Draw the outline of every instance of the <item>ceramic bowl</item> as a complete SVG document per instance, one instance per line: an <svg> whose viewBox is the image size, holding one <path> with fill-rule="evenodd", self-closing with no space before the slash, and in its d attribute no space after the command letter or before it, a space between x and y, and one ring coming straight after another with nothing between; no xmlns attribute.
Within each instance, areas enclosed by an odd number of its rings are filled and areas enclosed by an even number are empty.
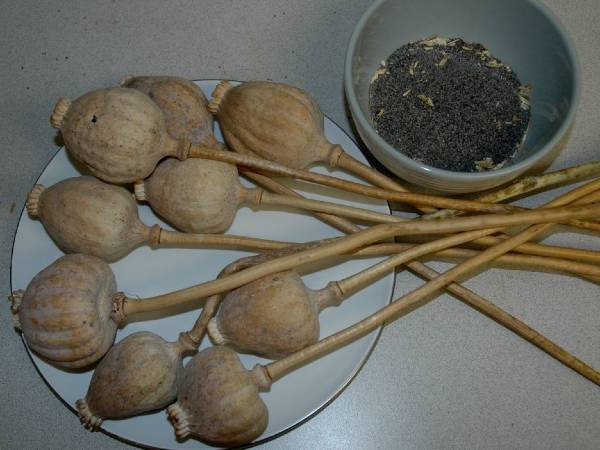
<svg viewBox="0 0 600 450"><path fill-rule="evenodd" d="M357 130L367 147L382 164L398 176L418 186L450 194L474 192L496 187L517 177L546 158L557 145L574 118L580 88L579 67L574 47L564 28L553 14L539 0L418 0L377 0L368 8L359 21L353 33L347 50L344 83L349 108ZM429 166L409 158L378 135L371 123L368 104L370 80L382 61L402 45L422 39L433 35L461 38L468 42L478 42L487 47L493 55L512 67L519 77L522 84L531 84L533 89L530 95L531 107L529 127L522 147L510 164L496 170L474 173L448 171Z"/></svg>

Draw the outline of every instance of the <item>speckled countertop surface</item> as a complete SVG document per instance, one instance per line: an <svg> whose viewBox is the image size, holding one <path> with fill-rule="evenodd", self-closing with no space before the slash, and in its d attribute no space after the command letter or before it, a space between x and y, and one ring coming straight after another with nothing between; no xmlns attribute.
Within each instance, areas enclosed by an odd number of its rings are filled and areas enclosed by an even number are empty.
<svg viewBox="0 0 600 450"><path fill-rule="evenodd" d="M325 112L345 129L350 130L344 107L342 81L345 47L354 25L370 0L121 1L4 1L0 20L2 164L0 168L0 295L10 293L10 253L18 218L26 194L57 148L47 119L51 107L60 95L75 97L89 90L114 84L125 74L174 74L190 78L270 79L291 83L312 92ZM345 392L316 417L291 432L267 444L263 448L313 449L318 448L476 448L595 449L600 446L600 389L509 332L450 297L445 296L386 328L368 363ZM600 368L600 288L587 282L555 275L492 270L467 281L468 286L524 320L596 368ZM32 365L17 334L12 330L7 303L0 310L0 448L108 449L129 447L105 435L86 432L72 413L49 391ZM575 41L582 67L583 89L576 125L564 150L552 167L557 168L598 158L600 101L600 34L600 5L597 0L547 0L543 1L560 17ZM600 249L599 241L560 233L549 238L549 242ZM397 295L419 284L414 277L399 273ZM548 198L540 194L535 202Z"/></svg>

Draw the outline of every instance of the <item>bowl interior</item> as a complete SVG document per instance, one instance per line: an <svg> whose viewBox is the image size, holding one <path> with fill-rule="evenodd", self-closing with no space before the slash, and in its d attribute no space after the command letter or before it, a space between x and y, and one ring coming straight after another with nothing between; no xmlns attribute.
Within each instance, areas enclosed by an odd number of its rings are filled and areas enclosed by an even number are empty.
<svg viewBox="0 0 600 450"><path fill-rule="evenodd" d="M462 38L468 42L478 42L487 47L493 55L511 66L517 74L522 84L531 84L533 89L530 95L531 107L530 124L523 147L511 164L517 165L537 154L561 134L565 123L569 121L576 101L578 87L576 58L561 27L542 5L533 0L430 0L411 1L387 0L374 4L359 25L350 64L352 89L359 107L358 119L369 124L367 131L376 142L386 147L387 152L399 153L379 137L372 128L368 106L370 79L380 63L400 46L433 35Z"/></svg>

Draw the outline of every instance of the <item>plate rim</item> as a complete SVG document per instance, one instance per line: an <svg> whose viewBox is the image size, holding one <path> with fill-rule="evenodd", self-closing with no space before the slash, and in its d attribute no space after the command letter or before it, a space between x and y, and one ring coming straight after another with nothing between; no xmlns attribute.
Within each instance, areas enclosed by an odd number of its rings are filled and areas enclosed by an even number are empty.
<svg viewBox="0 0 600 450"><path fill-rule="evenodd" d="M339 386L338 390L319 406L302 418L283 429L269 436L235 448L243 449L255 447L277 439L303 425L323 411L341 395L355 379L369 360L378 343L385 325L380 325L377 329L372 343L367 351L345 381ZM77 417L79 417L77 410L64 399L54 388L43 374L37 364L22 332L19 331L19 335L31 363L42 380L56 398L70 411ZM101 425L97 430L105 435L123 443L139 448L153 450L171 450L165 447L158 447L134 441L107 430ZM10 258L9 279L10 293L14 292L13 287L13 259L16 240L26 207L26 202L24 202L20 211L18 224L12 237ZM323 118L328 120L355 145L358 150L363 153L356 139L352 136L334 120L323 112ZM47 161L32 184L36 185L49 166L63 149L68 154L65 146L61 145ZM241 84L249 80L244 81L233 79L189 79L196 85L201 82L216 82L227 81L237 84ZM392 274L392 287L387 304L393 302L396 285L397 273L395 269ZM384 202L391 215L393 213L389 200ZM363 154L368 164L372 167L371 161ZM36 357L44 359L37 355Z"/></svg>

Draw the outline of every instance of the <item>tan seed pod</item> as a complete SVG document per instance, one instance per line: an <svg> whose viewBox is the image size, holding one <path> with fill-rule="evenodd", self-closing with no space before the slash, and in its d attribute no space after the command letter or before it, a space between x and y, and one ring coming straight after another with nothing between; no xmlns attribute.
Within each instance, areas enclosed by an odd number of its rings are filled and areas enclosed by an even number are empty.
<svg viewBox="0 0 600 450"><path fill-rule="evenodd" d="M386 222L395 222L403 220L390 215L323 201L294 198L290 196L269 193L259 189L247 189L240 184L236 167L222 162L197 158L193 158L182 161L170 158L159 164L153 174L146 181L135 183L135 194L137 199L147 201L157 213L180 230L198 233L220 233L228 229L234 218L237 210L243 203L255 207L261 205L283 205L305 210L313 210L337 213L369 221Z"/></svg>
<svg viewBox="0 0 600 450"><path fill-rule="evenodd" d="M230 147L242 153L250 151L266 159L294 168L304 168L317 161L327 161L334 164L341 152L339 146L330 143L324 136L324 117L317 104L307 93L297 88L284 84L266 81L250 81L234 87L229 82L225 81L219 84L213 93L213 97L208 109L216 115L225 139Z"/></svg>
<svg viewBox="0 0 600 450"><path fill-rule="evenodd" d="M130 193L124 188L108 184L89 176L84 176L65 179L48 188L37 184L28 196L27 206L30 216L39 218L48 233L60 249L68 253L83 253L93 255L110 262L119 259L149 239L150 228L141 223L135 201Z"/></svg>
<svg viewBox="0 0 600 450"><path fill-rule="evenodd" d="M323 304L323 295L318 291L313 291L307 288L296 271L286 271L266 276L234 290L225 296L217 314L211 321L208 328L211 339L217 344L230 346L236 350L245 353L251 353L270 358L276 359L299 350L317 341L320 329L318 316Z"/></svg>
<svg viewBox="0 0 600 450"><path fill-rule="evenodd" d="M217 143L213 133L213 118L206 108L208 102L201 89L194 83L184 78L169 76L130 76L125 78L120 82L120 86L137 89L150 97L159 107L163 111L167 130L171 137L177 140L186 140L194 144L214 147Z"/></svg>
<svg viewBox="0 0 600 450"><path fill-rule="evenodd" d="M167 408L168 415L173 424L178 439L184 439L192 436L210 444L228 447L249 443L265 431L268 420L268 411L258 392L260 387L264 387L264 382L251 371L246 370L233 350L226 347L211 347L200 352L194 356L185 368L177 395L177 402Z"/></svg>
<svg viewBox="0 0 600 450"><path fill-rule="evenodd" d="M14 314L18 315L18 322L29 347L44 359L56 366L69 369L77 369L89 366L102 357L113 343L119 322L112 317L113 297L116 291L116 280L110 268L103 260L92 256L78 254L64 255L35 276L21 296L16 292L12 309Z"/></svg>
<svg viewBox="0 0 600 450"><path fill-rule="evenodd" d="M194 354L201 343L206 332L206 324L214 314L222 298L222 294L216 294L207 299L201 313L190 330L179 334L178 342L167 342L155 334L148 332L137 332L127 337L110 349L95 370L85 399L78 400L76 404L82 423L88 428L94 430L98 428L104 419L128 417L158 409L174 401L181 378L183 356ZM275 258L279 254L288 254L286 250L263 255L245 257L230 264L221 271L218 278L222 278L230 274Z"/></svg>
<svg viewBox="0 0 600 450"><path fill-rule="evenodd" d="M119 184L133 182L145 178L151 173L158 161L165 156L177 156L177 142L168 136L163 112L148 96L135 89L112 88L92 91L83 95L72 102L63 98L58 101L51 116L51 124L60 130L67 149L73 157L81 162L96 176L106 181Z"/></svg>
<svg viewBox="0 0 600 450"><path fill-rule="evenodd" d="M185 246L193 248L209 246L265 251L286 246L285 242L266 240L233 235L180 233L162 229L159 225L147 226L140 221L134 197L125 188L105 183L92 177L77 177L64 180L48 188L37 184L28 195L27 207L31 217L40 219L48 233L62 250L67 253L85 253L100 257L109 263L119 259L141 245L148 244L154 248L163 247L180 247ZM137 198L143 199L145 195L143 185L136 185ZM175 182L168 190L178 187L181 183ZM225 217L226 208L222 208L225 212L219 211L220 217ZM181 201L172 200L183 208ZM185 191L181 195L192 195Z"/></svg>
<svg viewBox="0 0 600 450"><path fill-rule="evenodd" d="M76 404L81 420L87 428L97 429L105 418L113 419L133 416L141 413L163 408L174 401L183 369L182 356L186 350L195 350L194 346L183 345L180 341L169 343L154 333L144 331L131 334L111 348L95 369L88 391L84 399L77 400Z"/></svg>
<svg viewBox="0 0 600 450"><path fill-rule="evenodd" d="M154 211L179 230L196 233L223 233L229 228L241 203L246 200L247 192L240 183L236 166L225 163L194 158L180 161L171 157L161 162L149 178L135 185L136 199L148 201Z"/></svg>

